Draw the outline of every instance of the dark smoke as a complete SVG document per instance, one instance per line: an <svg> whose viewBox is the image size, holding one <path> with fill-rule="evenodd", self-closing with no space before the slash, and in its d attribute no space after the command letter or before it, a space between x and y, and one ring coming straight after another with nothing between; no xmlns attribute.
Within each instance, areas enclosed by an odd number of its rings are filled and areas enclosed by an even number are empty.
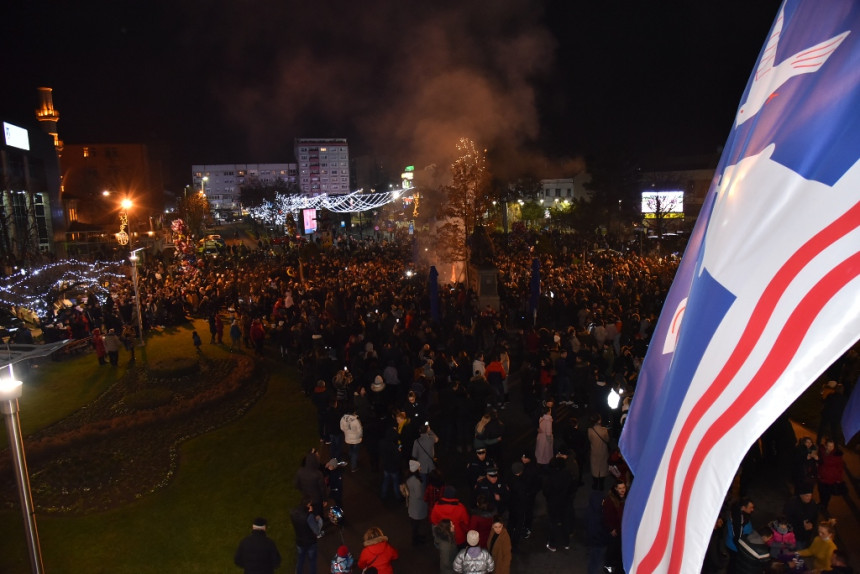
<svg viewBox="0 0 860 574"><path fill-rule="evenodd" d="M523 157L521 149L540 135L535 82L553 71L555 40L543 24L541 4L524 0L497 2L391 2L375 0L364 2L333 2L286 6L281 2L237 2L208 5L204 14L195 14L189 42L199 42L199 61L220 61L223 68L213 75L207 92L217 97L224 115L246 136L249 158L278 146L290 158L293 137L349 137L354 156L362 151L392 158L403 165L447 164L453 157L458 137L471 137L482 147L500 150L511 157Z"/></svg>

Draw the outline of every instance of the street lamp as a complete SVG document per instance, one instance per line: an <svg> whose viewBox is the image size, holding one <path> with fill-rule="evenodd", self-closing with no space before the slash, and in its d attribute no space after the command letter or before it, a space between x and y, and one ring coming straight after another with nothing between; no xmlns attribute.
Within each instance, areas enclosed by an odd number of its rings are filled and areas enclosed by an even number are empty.
<svg viewBox="0 0 860 574"><path fill-rule="evenodd" d="M10 446L26 533L30 561L33 574L42 574L43 566L40 546L26 460L20 422L18 399L22 394L22 382L15 379L11 364L9 364L9 378L0 378L0 411L4 416Z"/></svg>
<svg viewBox="0 0 860 574"><path fill-rule="evenodd" d="M138 252L143 250L143 248L139 248L131 251L129 259L132 263L132 275L135 298L135 303L138 321L139 343L140 347L145 345L144 334L142 324L142 317L139 290L138 270L137 266L139 258L137 254Z"/></svg>
<svg viewBox="0 0 860 574"><path fill-rule="evenodd" d="M205 196L205 187L206 183L209 179L208 176L203 176L201 180L201 195Z"/></svg>

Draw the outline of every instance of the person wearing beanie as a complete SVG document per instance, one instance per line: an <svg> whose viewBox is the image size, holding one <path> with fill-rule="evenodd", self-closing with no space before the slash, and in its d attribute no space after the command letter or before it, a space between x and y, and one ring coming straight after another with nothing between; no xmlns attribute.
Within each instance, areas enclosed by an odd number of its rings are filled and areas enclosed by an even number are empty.
<svg viewBox="0 0 860 574"><path fill-rule="evenodd" d="M796 490L796 494L786 502L783 512L793 529L796 540L796 549L803 549L809 546L816 533L816 524L818 519L819 507L813 499L813 483L802 483Z"/></svg>
<svg viewBox="0 0 860 574"><path fill-rule="evenodd" d="M456 545L461 546L466 543L466 535L470 518L467 509L457 497L456 491L454 487L449 485L444 488L442 497L434 505L430 515L430 522L434 526L447 517L456 526L454 531Z"/></svg>
<svg viewBox="0 0 860 574"><path fill-rule="evenodd" d="M428 515L428 508L427 503L424 499L424 487L421 478L421 464L415 459L409 461L409 469L410 473L405 482L407 493L407 511L412 527L412 545L416 546L423 543L425 539L420 533L421 526Z"/></svg>
<svg viewBox="0 0 860 574"><path fill-rule="evenodd" d="M458 573L479 574L486 574L492 572L495 568L495 563L490 553L479 546L480 536L478 532L474 530L470 530L466 536L468 547L460 550L454 560L453 566L454 572Z"/></svg>
<svg viewBox="0 0 860 574"><path fill-rule="evenodd" d="M274 542L266 535L267 523L266 518L256 518L253 522L251 534L245 537L240 543L234 556L234 563L244 570L245 574L272 574L281 565L281 556Z"/></svg>
<svg viewBox="0 0 860 574"><path fill-rule="evenodd" d="M352 573L352 569L355 561L347 546L341 544L331 562L331 574L341 574Z"/></svg>

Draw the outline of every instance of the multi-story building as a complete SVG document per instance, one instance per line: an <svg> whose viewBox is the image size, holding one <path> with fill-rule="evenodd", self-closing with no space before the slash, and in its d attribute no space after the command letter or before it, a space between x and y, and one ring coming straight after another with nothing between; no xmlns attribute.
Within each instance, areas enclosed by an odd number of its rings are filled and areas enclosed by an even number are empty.
<svg viewBox="0 0 860 574"><path fill-rule="evenodd" d="M591 192L584 187L591 181L591 176L586 172L582 172L573 177L550 179L541 179L541 190L536 199L551 202L572 201L587 201L591 199Z"/></svg>
<svg viewBox="0 0 860 574"><path fill-rule="evenodd" d="M3 120L3 135L0 139L0 256L5 266L18 261L35 261L43 254L55 252L55 233L59 233L62 239L63 220L60 196L60 179L54 138L39 129L23 127Z"/></svg>
<svg viewBox="0 0 860 574"><path fill-rule="evenodd" d="M295 153L299 170L299 183L302 193L312 195L327 194L332 195L345 194L351 192L350 181L350 165L348 145L346 138L296 138L295 143Z"/></svg>
<svg viewBox="0 0 860 574"><path fill-rule="evenodd" d="M192 165L192 179L194 192L203 192L209 201L211 212L221 219L240 215L241 207L240 193L242 185L260 184L264 186L272 186L280 182L289 186L297 186L298 170L296 163L272 163L270 164L224 164L212 165L206 164Z"/></svg>

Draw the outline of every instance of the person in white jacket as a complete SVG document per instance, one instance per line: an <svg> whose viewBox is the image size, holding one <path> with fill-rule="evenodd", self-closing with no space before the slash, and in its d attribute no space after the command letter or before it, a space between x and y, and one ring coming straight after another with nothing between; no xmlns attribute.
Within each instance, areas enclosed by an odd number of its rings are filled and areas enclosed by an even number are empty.
<svg viewBox="0 0 860 574"><path fill-rule="evenodd" d="M356 471L358 467L358 461L359 449L363 436L363 428L361 422L354 409L347 413L340 419L340 429L343 431L345 444L348 445L350 460L350 467L352 472Z"/></svg>

